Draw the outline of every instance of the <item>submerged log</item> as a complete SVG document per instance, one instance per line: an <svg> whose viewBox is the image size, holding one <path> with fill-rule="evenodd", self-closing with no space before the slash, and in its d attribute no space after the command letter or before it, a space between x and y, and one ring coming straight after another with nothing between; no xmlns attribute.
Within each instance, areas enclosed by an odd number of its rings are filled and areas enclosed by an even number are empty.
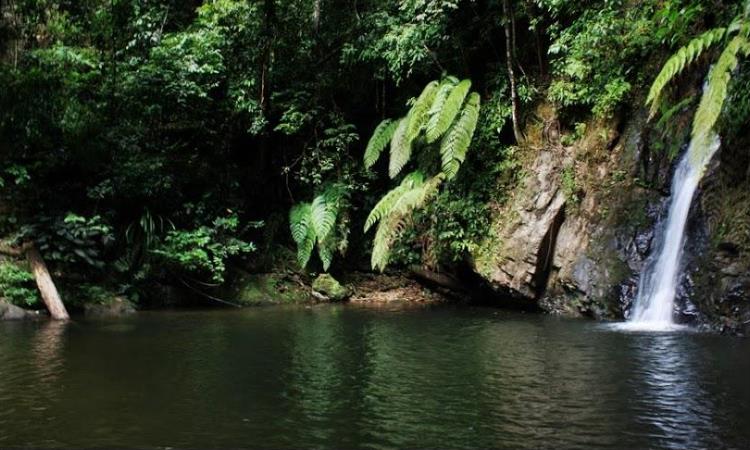
<svg viewBox="0 0 750 450"><path fill-rule="evenodd" d="M25 248L25 253L40 292L42 299L46 306L52 318L56 320L69 320L69 315L61 299L44 261L40 253L33 244L28 244L24 246Z"/></svg>

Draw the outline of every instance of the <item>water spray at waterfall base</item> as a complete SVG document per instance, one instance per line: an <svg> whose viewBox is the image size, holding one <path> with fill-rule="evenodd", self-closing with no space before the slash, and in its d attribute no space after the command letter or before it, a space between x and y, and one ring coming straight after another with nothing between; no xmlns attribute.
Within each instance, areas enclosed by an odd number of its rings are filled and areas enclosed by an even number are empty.
<svg viewBox="0 0 750 450"><path fill-rule="evenodd" d="M669 331L685 327L674 323L673 311L676 292L680 277L681 259L685 242L685 231L690 209L695 192L707 167L720 145L719 137L714 134L693 137L687 150L678 163L672 182L670 202L666 218L659 223L661 233L656 234L655 251L647 261L639 281L637 295L630 319L626 322L617 325L618 329L633 331Z"/></svg>

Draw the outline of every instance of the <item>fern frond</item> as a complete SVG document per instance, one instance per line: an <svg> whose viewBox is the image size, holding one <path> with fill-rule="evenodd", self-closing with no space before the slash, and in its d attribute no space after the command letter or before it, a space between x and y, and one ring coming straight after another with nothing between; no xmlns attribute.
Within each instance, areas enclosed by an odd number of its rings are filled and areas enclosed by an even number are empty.
<svg viewBox="0 0 750 450"><path fill-rule="evenodd" d="M420 171L416 171L409 174L402 180L401 184L384 195L373 208L366 220L364 228L365 233L376 223L391 212L391 211L402 195L417 186L421 186L424 182L424 176Z"/></svg>
<svg viewBox="0 0 750 450"><path fill-rule="evenodd" d="M392 247L400 235L406 227L406 222L403 216L394 216L389 218L379 224L373 243L373 249L371 257L371 267L375 270L384 271L389 261Z"/></svg>
<svg viewBox="0 0 750 450"><path fill-rule="evenodd" d="M721 112L728 92L729 83L733 72L739 64L738 54L747 55L750 51L750 42L743 36L737 34L727 45L710 71L706 81L706 85L694 117L691 135L693 139L708 139ZM694 145L694 150L699 152L710 147L709 145ZM702 159L702 154L694 154L692 158Z"/></svg>
<svg viewBox="0 0 750 450"><path fill-rule="evenodd" d="M667 60L662 69L654 81L650 89L647 97L646 104L650 106L650 119L657 113L659 106L660 98L665 87L672 79L683 71L687 66L693 62L706 50L723 39L727 32L727 28L716 28L705 32L691 41L685 46L681 48Z"/></svg>
<svg viewBox="0 0 750 450"><path fill-rule="evenodd" d="M437 117L433 124L433 128L429 128L429 123L426 137L428 143L435 142L449 129L456 117L460 112L465 99L468 94L471 87L471 80L465 79L458 83L450 92L441 108L437 113Z"/></svg>
<svg viewBox="0 0 750 450"><path fill-rule="evenodd" d="M440 117L440 114L451 92L459 81L454 77L449 77L442 81L437 90L432 104L429 109L427 122L425 128L426 134L426 138L429 143L435 142L439 137L437 133L438 121Z"/></svg>
<svg viewBox="0 0 750 450"><path fill-rule="evenodd" d="M412 142L408 139L407 132L410 118L408 115L400 120L391 140L390 147L389 174L390 178L395 178L408 162L411 156Z"/></svg>
<svg viewBox="0 0 750 450"><path fill-rule="evenodd" d="M383 271L388 263L392 247L405 229L409 219L414 211L424 206L437 192L439 187L445 178L444 174L441 173L423 183L403 192L393 205L387 217L380 221L373 244L373 251L371 259L371 265L374 269Z"/></svg>
<svg viewBox="0 0 750 450"><path fill-rule="evenodd" d="M427 121L430 108L433 103L438 90L439 84L437 81L432 81L426 85L422 92L413 105L409 113L410 120L406 134L408 141L414 141L425 126Z"/></svg>
<svg viewBox="0 0 750 450"><path fill-rule="evenodd" d="M311 208L311 217L312 227L318 240L321 241L325 240L333 228L335 224L338 211L338 206L334 199L325 193L318 196L313 200Z"/></svg>
<svg viewBox="0 0 750 450"><path fill-rule="evenodd" d="M478 122L480 103L480 96L476 93L470 94L465 106L461 112L461 115L441 141L440 150L442 165L442 169L448 179L452 179L457 173L461 165L464 161Z"/></svg>
<svg viewBox="0 0 750 450"><path fill-rule="evenodd" d="M381 155L382 151L389 143L398 125L398 121L394 121L390 119L385 119L377 126L372 136L368 142L364 155L364 163L365 169L368 169L374 165Z"/></svg>
<svg viewBox="0 0 750 450"><path fill-rule="evenodd" d="M315 244L315 236L314 231L311 227L302 242L298 244L297 253L297 259L298 263L302 268L306 267L311 257Z"/></svg>
<svg viewBox="0 0 750 450"><path fill-rule="evenodd" d="M318 243L318 254L322 264L323 270L327 272L332 262L335 248L332 245L332 240L328 239Z"/></svg>
<svg viewBox="0 0 750 450"><path fill-rule="evenodd" d="M311 215L312 209L310 203L305 202L303 203L299 203L293 206L290 210L289 216L290 230L294 241L299 245L304 241L311 227Z"/></svg>

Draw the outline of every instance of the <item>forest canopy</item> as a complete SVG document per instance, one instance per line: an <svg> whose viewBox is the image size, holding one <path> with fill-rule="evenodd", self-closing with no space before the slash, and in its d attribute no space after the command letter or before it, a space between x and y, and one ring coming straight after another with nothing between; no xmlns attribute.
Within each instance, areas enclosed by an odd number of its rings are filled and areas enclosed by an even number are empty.
<svg viewBox="0 0 750 450"><path fill-rule="evenodd" d="M669 56L703 32L728 24L745 10L739 2L698 0L346 0L91 0L1 0L0 5L0 224L7 245L33 240L51 266L83 301L96 298L102 286L138 301L151 296L154 283L179 280L202 285L224 283L232 267L256 268L273 264L294 248L299 265L316 272L341 267L383 268L419 264L434 268L458 265L487 233L489 205L511 194L519 176L519 147L535 147L528 130L549 125L536 113L541 104L556 108L563 140L578 139L588 120L614 118L644 107L648 87ZM11 286L10 300L20 304L35 304L27 272L3 262L0 266L0 285ZM728 95L737 97L732 120L719 120L719 127L730 133L750 115L748 92L730 88ZM658 107L665 113L685 101L677 88L664 87ZM434 98L453 93L456 102L442 118ZM412 196L402 209L384 208L395 192ZM712 48L696 58L696 64L709 67ZM736 84L748 83L743 59ZM380 220L375 236L362 232ZM404 150L406 141L420 149L412 154ZM453 147L446 147L445 135L453 133Z"/></svg>

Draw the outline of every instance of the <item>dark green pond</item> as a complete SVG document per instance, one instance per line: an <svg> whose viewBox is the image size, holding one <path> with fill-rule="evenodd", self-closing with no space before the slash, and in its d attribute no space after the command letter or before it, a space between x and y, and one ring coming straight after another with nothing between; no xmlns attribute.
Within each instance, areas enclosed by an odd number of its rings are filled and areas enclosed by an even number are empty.
<svg viewBox="0 0 750 450"><path fill-rule="evenodd" d="M595 322L502 312L491 309L448 308L390 311L341 306L307 308L266 308L242 310L143 313L130 319L110 321L79 321L66 325L54 323L0 323L0 446L124 447L419 448L748 448L750 444L750 340L692 333L636 334L613 331Z"/></svg>

